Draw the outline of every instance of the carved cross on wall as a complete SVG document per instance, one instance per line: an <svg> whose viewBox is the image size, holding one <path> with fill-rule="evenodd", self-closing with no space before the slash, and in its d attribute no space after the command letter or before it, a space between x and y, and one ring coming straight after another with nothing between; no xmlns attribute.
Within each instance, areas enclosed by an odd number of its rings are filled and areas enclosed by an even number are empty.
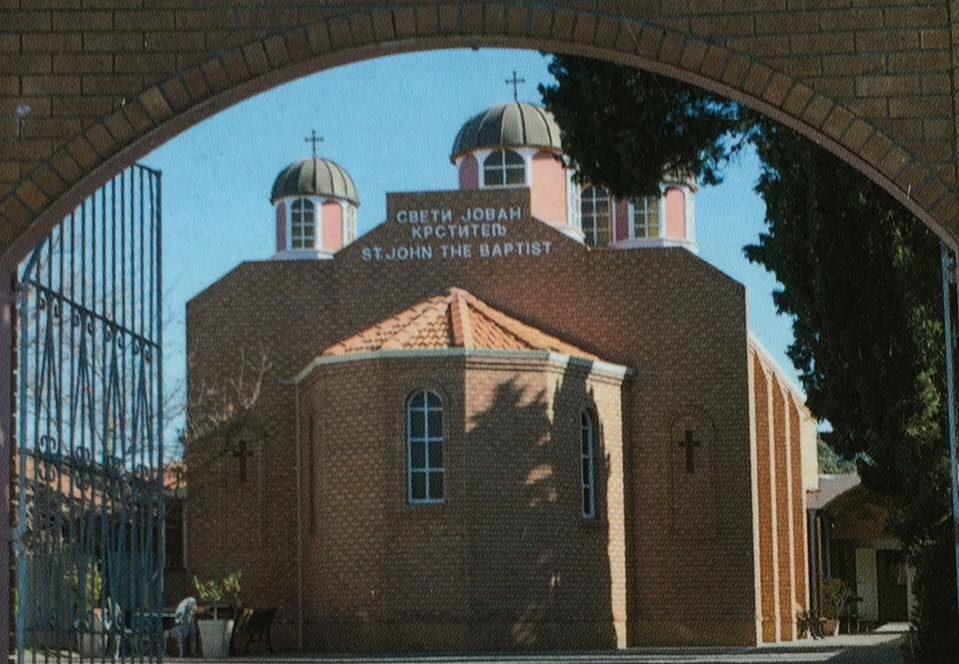
<svg viewBox="0 0 959 664"><path fill-rule="evenodd" d="M694 454L695 448L702 446L700 442L694 438L693 430L685 430L685 436L684 440L678 442L678 446L685 449L685 462L686 472L690 474L694 472Z"/></svg>
<svg viewBox="0 0 959 664"><path fill-rule="evenodd" d="M241 482L247 481L247 458L254 456L253 452L247 449L247 440L241 440L233 452L233 456L239 459L239 478Z"/></svg>

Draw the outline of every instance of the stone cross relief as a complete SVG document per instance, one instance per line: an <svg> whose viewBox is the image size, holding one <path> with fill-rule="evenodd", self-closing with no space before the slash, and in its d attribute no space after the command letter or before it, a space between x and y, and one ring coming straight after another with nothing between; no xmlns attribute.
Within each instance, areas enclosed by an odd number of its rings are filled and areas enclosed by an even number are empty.
<svg viewBox="0 0 959 664"><path fill-rule="evenodd" d="M687 429L685 432L684 440L678 441L678 446L685 449L685 466L687 474L692 474L694 471L694 467L695 457L694 459L695 448L701 447L701 442L694 438L694 431Z"/></svg>
<svg viewBox="0 0 959 664"><path fill-rule="evenodd" d="M246 440L240 440L232 455L239 460L239 478L241 482L246 482L248 477L247 470L247 458L254 456L253 452L248 450L248 444Z"/></svg>

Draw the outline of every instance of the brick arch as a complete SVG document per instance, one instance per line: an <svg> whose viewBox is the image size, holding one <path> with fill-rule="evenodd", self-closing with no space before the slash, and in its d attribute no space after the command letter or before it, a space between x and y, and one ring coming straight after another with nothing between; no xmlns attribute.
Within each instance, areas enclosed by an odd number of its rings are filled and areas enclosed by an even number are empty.
<svg viewBox="0 0 959 664"><path fill-rule="evenodd" d="M916 156L900 140L802 80L774 68L760 58L684 30L667 27L676 17L643 16L627 3L609 3L619 9L605 13L549 2L515 5L499 1L464 0L460 2L381 3L381 8L335 14L301 26L275 31L238 47L216 53L160 83L132 93L118 108L57 148L0 200L0 249L5 267L10 267L79 201L123 167L198 122L243 99L296 78L339 65L391 54L433 49L479 46L529 48L583 55L643 68L688 82L739 101L799 131L841 157L892 194L936 232L954 243L959 239L959 206L954 192L933 168L942 166ZM710 0L687 0L691 13Z"/></svg>

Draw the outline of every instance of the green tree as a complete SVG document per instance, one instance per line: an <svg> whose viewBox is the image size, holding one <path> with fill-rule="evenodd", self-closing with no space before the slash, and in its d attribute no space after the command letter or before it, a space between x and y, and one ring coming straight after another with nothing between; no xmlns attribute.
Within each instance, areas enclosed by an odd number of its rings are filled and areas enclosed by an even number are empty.
<svg viewBox="0 0 959 664"><path fill-rule="evenodd" d="M706 185L720 182L724 164L743 146L745 137L743 118L738 106L697 88L643 71L608 63L569 56L554 56L548 68L558 84L538 87L543 99L562 129L564 149L582 180L601 182L619 197L636 197L655 194L666 173L693 173Z"/></svg>
<svg viewBox="0 0 959 664"><path fill-rule="evenodd" d="M945 661L959 650L959 616L956 611L954 566L945 554L952 536L949 503L948 447L945 438L943 337L938 242L931 232L882 189L814 143L775 122L691 86L632 68L565 56L554 56L550 68L557 83L540 88L544 102L562 127L565 151L584 179L608 185L620 197L651 193L664 174L677 170L695 175L704 185L718 181L727 162L748 141L754 145L763 167L756 189L766 203L766 232L745 250L747 258L771 270L783 286L773 295L778 310L793 317L795 340L788 351L801 376L811 410L833 426L825 441L844 458L854 458L865 483L890 497L897 507L891 528L907 548L917 569L918 610L912 619L917 632L913 654L922 661Z"/></svg>
<svg viewBox="0 0 959 664"><path fill-rule="evenodd" d="M856 470L856 464L843 458L836 453L821 437L817 436L818 466L819 473L824 474L842 474L851 473Z"/></svg>
<svg viewBox="0 0 959 664"><path fill-rule="evenodd" d="M914 653L920 661L948 661L959 649L959 616L956 611L954 567L941 552L953 535L942 523L951 519L948 450L945 434L945 389L939 242L933 234L898 202L871 181L811 141L772 121L757 117L753 139L763 167L756 189L765 202L767 230L756 243L745 248L746 257L772 271L783 286L773 294L778 311L794 317L794 340L787 352L799 371L811 410L833 426L824 438L843 458L855 458L864 482L889 497L895 506L890 528L908 550L918 573L918 610L913 619L917 629Z"/></svg>

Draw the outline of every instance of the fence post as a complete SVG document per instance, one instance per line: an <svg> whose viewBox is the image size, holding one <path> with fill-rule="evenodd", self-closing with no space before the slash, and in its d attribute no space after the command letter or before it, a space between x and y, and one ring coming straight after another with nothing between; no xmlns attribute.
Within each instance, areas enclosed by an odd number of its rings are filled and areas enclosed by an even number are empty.
<svg viewBox="0 0 959 664"><path fill-rule="evenodd" d="M12 628L10 608L12 603L11 577L12 573L11 560L12 535L11 510L11 470L14 435L13 410L14 366L13 354L16 318L15 273L0 268L0 541L0 618L0 653L4 658L4 662L9 661L12 654L10 637Z"/></svg>
<svg viewBox="0 0 959 664"><path fill-rule="evenodd" d="M943 241L941 247L941 256L943 295L947 391L948 425L950 456L950 470L952 490L952 520L955 551L957 610L959 610L959 468L957 462L957 440L956 407L954 380L954 347L951 305L951 288L956 267L953 262L950 249Z"/></svg>

